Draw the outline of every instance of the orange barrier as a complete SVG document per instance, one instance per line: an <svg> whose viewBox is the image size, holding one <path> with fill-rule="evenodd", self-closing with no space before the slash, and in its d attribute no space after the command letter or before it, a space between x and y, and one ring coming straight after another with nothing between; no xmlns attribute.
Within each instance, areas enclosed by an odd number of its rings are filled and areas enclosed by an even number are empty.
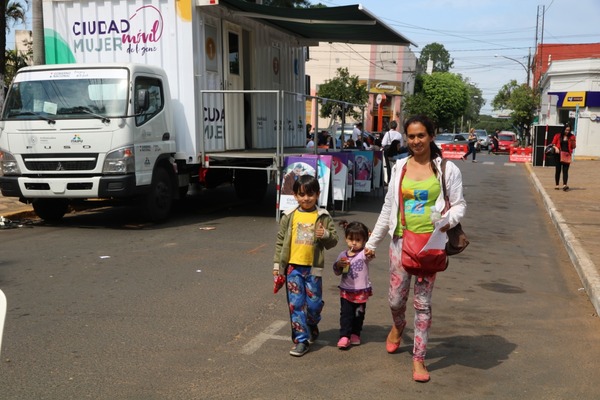
<svg viewBox="0 0 600 400"><path fill-rule="evenodd" d="M509 162L517 162L532 163L532 151L533 151L532 147L510 147Z"/></svg>
<svg viewBox="0 0 600 400"><path fill-rule="evenodd" d="M442 150L442 154L443 158L452 159L459 159L468 152L468 146L460 144L442 144L441 146Z"/></svg>

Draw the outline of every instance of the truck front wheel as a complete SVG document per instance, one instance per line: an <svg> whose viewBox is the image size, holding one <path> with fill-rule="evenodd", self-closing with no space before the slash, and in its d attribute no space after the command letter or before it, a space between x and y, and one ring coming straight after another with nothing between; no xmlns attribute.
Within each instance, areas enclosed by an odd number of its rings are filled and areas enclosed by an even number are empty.
<svg viewBox="0 0 600 400"><path fill-rule="evenodd" d="M155 222L161 222L168 218L171 208L173 200L173 193L171 180L166 170L160 168L155 171L153 178L150 191L143 200L143 209L146 219Z"/></svg>
<svg viewBox="0 0 600 400"><path fill-rule="evenodd" d="M41 199L35 199L32 204L34 210L38 217L44 220L52 222L56 222L61 220L68 210L69 205L69 201L65 199L56 199L45 198Z"/></svg>

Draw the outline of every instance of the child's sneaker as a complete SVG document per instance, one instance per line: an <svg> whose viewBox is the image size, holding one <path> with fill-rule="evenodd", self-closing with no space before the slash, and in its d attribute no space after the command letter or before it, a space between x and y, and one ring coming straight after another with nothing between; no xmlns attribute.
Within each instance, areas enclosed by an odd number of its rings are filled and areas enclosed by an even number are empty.
<svg viewBox="0 0 600 400"><path fill-rule="evenodd" d="M357 334L352 334L350 337L350 344L353 345L360 345L361 343L361 341L360 336L356 335Z"/></svg>
<svg viewBox="0 0 600 400"><path fill-rule="evenodd" d="M300 357L307 353L309 350L309 344L306 342L302 342L297 344L296 344L294 348L290 351L290 355L298 357Z"/></svg>
<svg viewBox="0 0 600 400"><path fill-rule="evenodd" d="M308 341L310 345L316 342L319 336L319 330L317 325L309 325L310 336Z"/></svg>
<svg viewBox="0 0 600 400"><path fill-rule="evenodd" d="M350 339L347 337L341 337L338 342L337 345L337 347L341 350L345 350L349 349L350 345Z"/></svg>

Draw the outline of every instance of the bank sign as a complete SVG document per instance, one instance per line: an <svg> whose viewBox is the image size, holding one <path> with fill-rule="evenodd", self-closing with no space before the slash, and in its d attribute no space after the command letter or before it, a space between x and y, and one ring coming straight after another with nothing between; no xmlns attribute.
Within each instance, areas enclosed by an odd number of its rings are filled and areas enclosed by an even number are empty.
<svg viewBox="0 0 600 400"><path fill-rule="evenodd" d="M168 13L174 13L175 3L164 0L155 2L151 5L143 1L121 1L105 2L100 5L91 1L78 1L68 2L62 1L44 2L44 17L46 28L44 33L46 60L48 64L84 62L148 62L155 58L163 58L159 54L165 45L165 22L169 17Z"/></svg>

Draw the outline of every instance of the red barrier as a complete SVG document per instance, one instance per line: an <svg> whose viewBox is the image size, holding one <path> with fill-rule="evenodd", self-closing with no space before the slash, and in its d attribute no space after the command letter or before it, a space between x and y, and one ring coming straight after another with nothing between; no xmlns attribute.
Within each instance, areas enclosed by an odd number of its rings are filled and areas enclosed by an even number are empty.
<svg viewBox="0 0 600 400"><path fill-rule="evenodd" d="M468 145L445 144L441 145L442 150L442 154L443 158L452 159L459 159L468 152Z"/></svg>
<svg viewBox="0 0 600 400"><path fill-rule="evenodd" d="M510 149L509 160L511 162L517 162L532 163L532 147L513 147Z"/></svg>

